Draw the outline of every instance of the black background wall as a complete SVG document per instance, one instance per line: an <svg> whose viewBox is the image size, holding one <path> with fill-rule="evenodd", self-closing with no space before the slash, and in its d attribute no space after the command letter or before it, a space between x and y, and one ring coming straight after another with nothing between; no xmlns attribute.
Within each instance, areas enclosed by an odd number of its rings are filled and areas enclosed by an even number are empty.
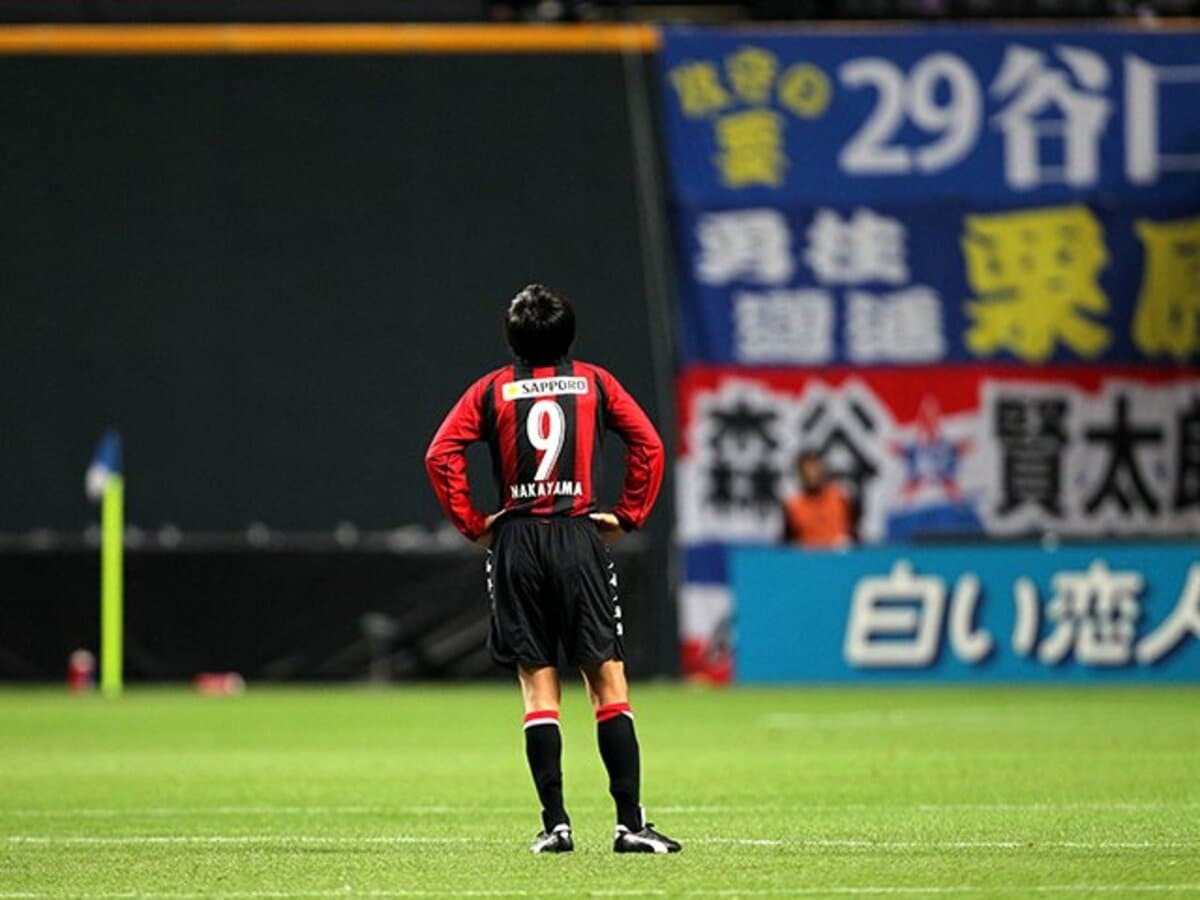
<svg viewBox="0 0 1200 900"><path fill-rule="evenodd" d="M250 680L335 679L475 678L501 676L485 644L490 621L481 583L482 555L459 551L397 553L366 549L336 552L211 550L182 552L134 551L126 562L133 589L126 604L125 669L132 680L185 680L202 671L237 671ZM3 558L9 583L29 587L25 602L0 604L0 678L29 680L61 675L70 650L95 646L100 614L93 589L100 572L96 554L80 550L11 552ZM656 606L635 600L652 596L651 556L638 548L634 546L615 553L623 594L636 599L623 605L626 657L631 673L657 672ZM367 616L386 621L382 630L368 626Z"/></svg>
<svg viewBox="0 0 1200 900"><path fill-rule="evenodd" d="M424 482L420 456L442 413L475 376L507 359L498 327L505 300L527 280L545 280L575 298L582 323L578 355L609 365L648 406L654 405L628 127L619 60L609 57L0 59L0 106L6 124L0 154L2 326L0 336L5 443L0 530L81 527L91 516L78 480L102 425L118 423L127 439L131 520L149 528L168 521L187 529L240 528L253 519L284 529L322 529L348 519L366 528L435 520L437 510Z"/></svg>
<svg viewBox="0 0 1200 900"><path fill-rule="evenodd" d="M76 533L97 517L82 495L81 477L102 427L119 424L126 441L129 522L153 531L168 522L186 531L240 531L254 521L282 531L329 530L344 520L366 530L438 522L440 514L423 477L422 453L443 412L474 377L507 360L498 325L505 301L522 283L542 279L574 297L581 324L577 355L613 368L652 414L662 418L656 397L623 60L614 56L0 58L0 350L0 533L45 528ZM657 515L648 549L665 573L667 509ZM619 448L613 448L607 493L615 498ZM665 580L652 592L668 616ZM31 602L9 586L5 602ZM476 480L487 482L486 466L474 459ZM490 484L479 503L494 503Z"/></svg>

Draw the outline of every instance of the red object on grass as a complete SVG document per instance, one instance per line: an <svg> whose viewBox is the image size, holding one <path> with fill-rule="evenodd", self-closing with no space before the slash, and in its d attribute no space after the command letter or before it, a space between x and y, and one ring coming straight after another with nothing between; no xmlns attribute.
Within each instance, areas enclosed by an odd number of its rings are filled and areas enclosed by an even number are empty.
<svg viewBox="0 0 1200 900"><path fill-rule="evenodd" d="M210 696L223 696L239 694L245 690L245 681L241 675L233 672L217 673L210 673L206 672L197 674L193 682L193 686L197 693Z"/></svg>
<svg viewBox="0 0 1200 900"><path fill-rule="evenodd" d="M93 653L84 649L77 649L70 654L68 659L67 678L66 676L68 690L73 693L83 693L91 690L95 686L96 659Z"/></svg>

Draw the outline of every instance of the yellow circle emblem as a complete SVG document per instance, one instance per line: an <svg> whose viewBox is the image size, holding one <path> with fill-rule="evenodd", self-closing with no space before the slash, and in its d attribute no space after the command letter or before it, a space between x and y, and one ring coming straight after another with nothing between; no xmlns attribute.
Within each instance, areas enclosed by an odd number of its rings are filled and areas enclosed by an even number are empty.
<svg viewBox="0 0 1200 900"><path fill-rule="evenodd" d="M829 80L821 69L810 63L797 63L788 68L779 81L778 88L779 102L786 108L802 118L814 118L824 113L830 103L831 89Z"/></svg>

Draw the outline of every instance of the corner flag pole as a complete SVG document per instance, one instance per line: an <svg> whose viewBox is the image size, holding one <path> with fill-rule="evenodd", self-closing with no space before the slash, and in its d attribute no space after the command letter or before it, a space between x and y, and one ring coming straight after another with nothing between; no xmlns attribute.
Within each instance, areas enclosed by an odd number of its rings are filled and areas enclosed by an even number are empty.
<svg viewBox="0 0 1200 900"><path fill-rule="evenodd" d="M100 639L101 687L104 694L111 697L120 696L123 686L123 596L124 508L121 440L117 430L110 428L103 435L88 469L85 482L88 497L101 503L101 632Z"/></svg>
<svg viewBox="0 0 1200 900"><path fill-rule="evenodd" d="M118 696L122 692L123 677L123 478L120 474L114 474L104 487L102 502L101 617L101 687L106 696Z"/></svg>

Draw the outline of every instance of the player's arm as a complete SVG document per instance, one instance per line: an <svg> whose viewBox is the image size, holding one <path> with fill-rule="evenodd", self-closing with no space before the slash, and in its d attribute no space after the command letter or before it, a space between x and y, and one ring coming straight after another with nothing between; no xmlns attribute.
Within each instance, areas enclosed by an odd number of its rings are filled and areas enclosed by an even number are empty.
<svg viewBox="0 0 1200 900"><path fill-rule="evenodd" d="M454 526L470 540L477 541L486 533L490 524L489 517L474 507L471 500L465 451L467 446L482 439L482 405L490 379L484 378L467 390L447 415L432 440L425 455L425 467L435 494L446 515Z"/></svg>
<svg viewBox="0 0 1200 900"><path fill-rule="evenodd" d="M605 413L607 425L622 438L627 448L626 471L622 493L618 502L611 511L624 531L642 528L659 494L664 471L665 453L662 441L652 422L634 399L612 375L598 368L597 375L604 387L606 406Z"/></svg>

